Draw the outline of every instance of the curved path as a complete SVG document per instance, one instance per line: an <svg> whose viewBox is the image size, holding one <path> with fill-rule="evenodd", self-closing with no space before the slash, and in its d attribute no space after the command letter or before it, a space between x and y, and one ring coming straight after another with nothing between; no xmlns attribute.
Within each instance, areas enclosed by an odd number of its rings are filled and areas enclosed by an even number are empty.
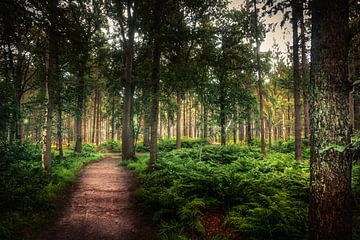
<svg viewBox="0 0 360 240"><path fill-rule="evenodd" d="M109 153L103 160L87 165L82 171L67 203L59 220L50 229L39 236L38 240L125 240L155 239L153 227L149 218L144 216L141 210L132 199L131 194L137 187L137 180L131 171L118 166L120 159L119 154Z"/></svg>

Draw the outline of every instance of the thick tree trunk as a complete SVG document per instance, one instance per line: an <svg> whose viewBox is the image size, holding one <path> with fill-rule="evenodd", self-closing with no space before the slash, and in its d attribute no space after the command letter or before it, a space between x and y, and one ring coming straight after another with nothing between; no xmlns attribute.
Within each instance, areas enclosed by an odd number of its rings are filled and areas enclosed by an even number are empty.
<svg viewBox="0 0 360 240"><path fill-rule="evenodd" d="M159 109L159 96L160 74L160 60L161 54L160 31L160 16L161 0L155 0L154 7L154 18L153 27L154 31L153 42L153 53L152 78L151 91L152 95L151 108L151 127L150 150L150 157L148 169L151 171L154 170L157 158L158 150L157 142L158 138L157 133Z"/></svg>
<svg viewBox="0 0 360 240"><path fill-rule="evenodd" d="M181 95L180 91L177 91L176 97L177 103L177 112L176 129L176 148L179 149L181 148L181 114L182 116L181 109Z"/></svg>
<svg viewBox="0 0 360 240"><path fill-rule="evenodd" d="M134 44L134 25L135 23L131 11L133 1L129 0L127 8L128 18L128 39L126 49L125 58L125 75L124 86L123 109L122 136L122 158L125 160L134 159L135 157L134 141L133 136L133 103L134 85L132 77L133 66Z"/></svg>
<svg viewBox="0 0 360 240"><path fill-rule="evenodd" d="M349 119L348 98L351 85L348 79L348 68L347 64L349 24L348 7L348 1L338 0L331 1L321 0L313 0L312 5L312 35L310 92L311 146L310 204L309 208L310 224L310 239L319 240L325 240L352 239L352 212L351 177L352 161L348 151L342 149L350 144L351 130Z"/></svg>
<svg viewBox="0 0 360 240"><path fill-rule="evenodd" d="M256 42L256 58L257 64L258 84L259 103L260 121L260 132L261 146L261 150L263 158L266 158L265 141L264 117L263 108L263 91L262 86L263 84L261 72L260 55L260 44L258 30L258 18L257 13L256 0L253 0L255 19L255 30L256 34L255 38Z"/></svg>
<svg viewBox="0 0 360 240"><path fill-rule="evenodd" d="M299 47L298 26L299 18L301 6L300 7L301 2L298 0L292 0L292 11L293 17L292 21L293 43L293 75L294 103L295 127L294 125L295 133L295 159L300 160L302 156L301 145L301 134L302 130L301 119L301 78L300 74L299 55Z"/></svg>

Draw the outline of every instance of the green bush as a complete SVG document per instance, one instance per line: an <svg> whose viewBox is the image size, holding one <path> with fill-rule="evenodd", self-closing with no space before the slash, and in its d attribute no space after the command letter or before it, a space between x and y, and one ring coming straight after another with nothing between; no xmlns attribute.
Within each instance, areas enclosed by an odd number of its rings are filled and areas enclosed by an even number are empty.
<svg viewBox="0 0 360 240"><path fill-rule="evenodd" d="M109 141L102 143L100 145L101 148L112 151L117 151L117 152L121 151L121 143L117 141L113 140L109 140Z"/></svg>
<svg viewBox="0 0 360 240"><path fill-rule="evenodd" d="M0 239L26 239L31 237L27 235L33 232L37 228L45 224L48 218L56 213L56 199L63 194L68 187L75 179L76 174L80 171L81 167L88 162L99 159L102 155L95 152L93 147L85 145L82 154L69 153L66 149L67 156L63 159L53 158L51 173L45 172L41 165L41 147L27 144L15 144L0 144L0 154L3 158L0 162L0 199Z"/></svg>

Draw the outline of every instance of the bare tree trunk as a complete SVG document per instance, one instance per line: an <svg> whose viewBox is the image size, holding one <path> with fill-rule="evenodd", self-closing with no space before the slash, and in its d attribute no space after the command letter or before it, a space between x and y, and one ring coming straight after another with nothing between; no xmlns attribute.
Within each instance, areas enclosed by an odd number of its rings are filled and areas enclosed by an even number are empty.
<svg viewBox="0 0 360 240"><path fill-rule="evenodd" d="M182 116L181 111L181 95L180 91L177 91L176 97L177 101L177 112L176 129L176 148L179 149L181 148L181 114Z"/></svg>
<svg viewBox="0 0 360 240"><path fill-rule="evenodd" d="M125 160L134 159L135 157L134 141L133 136L134 126L133 119L133 102L134 86L132 73L133 69L134 43L134 30L135 20L131 9L132 9L134 2L133 0L129 0L127 3L128 30L128 40L126 45L125 58L125 68L124 91L123 104L122 139L122 158Z"/></svg>
<svg viewBox="0 0 360 240"><path fill-rule="evenodd" d="M112 96L112 103L111 112L112 110L111 117L111 140L114 141L115 135L115 98L116 97Z"/></svg>
<svg viewBox="0 0 360 240"><path fill-rule="evenodd" d="M251 113L249 110L247 114L246 125L246 140L248 145L251 145L253 142L252 136L251 121Z"/></svg>
<svg viewBox="0 0 360 240"><path fill-rule="evenodd" d="M220 106L220 118L221 136L221 145L226 145L226 121L225 104L225 96L224 87L222 86L222 82L224 81L220 80L220 94L219 98Z"/></svg>
<svg viewBox="0 0 360 240"><path fill-rule="evenodd" d="M293 70L294 92L295 124L294 128L295 130L295 159L300 160L302 156L301 145L301 134L302 130L301 117L301 78L300 74L299 55L299 42L298 31L299 13L301 1L297 0L292 0L292 11L293 17L292 21L293 39Z"/></svg>
<svg viewBox="0 0 360 240"><path fill-rule="evenodd" d="M183 136L187 136L187 133L186 118L187 103L186 92L183 96L183 104L184 102L183 107Z"/></svg>
<svg viewBox="0 0 360 240"><path fill-rule="evenodd" d="M47 171L51 171L51 137L52 121L54 105L54 87L57 70L57 65L56 58L57 60L57 55L56 27L56 23L57 7L58 3L57 0L52 0L47 4L49 4L50 16L50 26L48 30L48 41L47 72L45 92L46 112L45 116L46 116L44 125L43 134L42 159L42 164L43 168Z"/></svg>
<svg viewBox="0 0 360 240"><path fill-rule="evenodd" d="M256 41L256 56L257 64L258 84L259 103L260 121L260 130L261 146L261 150L263 158L266 158L265 141L264 117L263 108L263 93L262 86L263 82L261 73L260 54L260 44L258 30L258 18L257 13L256 0L253 0L255 19L255 27L256 37L255 35Z"/></svg>
<svg viewBox="0 0 360 240"><path fill-rule="evenodd" d="M303 91L303 101L304 121L304 138L308 140L309 138L310 127L309 124L309 116L308 95L308 91L307 93L308 85L308 74L307 65L306 46L305 27L304 12L303 3L301 3L301 16L300 27L301 31L300 35L301 41L301 56L302 60L301 60L302 84L304 86Z"/></svg>
<svg viewBox="0 0 360 240"><path fill-rule="evenodd" d="M192 137L192 97L189 93L189 98L188 113L188 118L189 118L188 120L189 124L188 131L188 135L191 139Z"/></svg>
<svg viewBox="0 0 360 240"><path fill-rule="evenodd" d="M204 103L203 115L205 116L203 116L204 120L203 133L203 138L206 139L208 138L208 106L207 108L206 103Z"/></svg>
<svg viewBox="0 0 360 240"><path fill-rule="evenodd" d="M170 138L172 137L171 134L172 118L172 114L169 110L168 112L167 117L167 123L168 121L167 128L167 137Z"/></svg>
<svg viewBox="0 0 360 240"><path fill-rule="evenodd" d="M152 172L154 170L158 152L157 140L158 113L159 115L159 102L158 98L159 96L160 74L160 62L161 52L160 33L161 21L160 17L162 4L161 5L161 0L155 0L154 5L153 13L154 17L153 27L154 31L153 42L153 55L152 76L151 93L152 93L151 116L151 127L150 150L150 157L148 169Z"/></svg>
<svg viewBox="0 0 360 240"><path fill-rule="evenodd" d="M311 138L310 185L310 201L309 208L310 224L310 239L315 240L325 239L329 240L352 239L352 216L353 204L351 190L352 159L350 153L346 148L351 142L351 128L349 118L349 93L351 86L348 76L349 16L349 10L348 1L338 0L331 1L321 0L313 0L312 5L312 37L311 60L310 101Z"/></svg>
<svg viewBox="0 0 360 240"><path fill-rule="evenodd" d="M97 88L94 95L94 99L93 116L92 132L92 136L91 141L93 143L95 143L95 138L96 126L97 110L97 104L98 94L98 90Z"/></svg>
<svg viewBox="0 0 360 240"><path fill-rule="evenodd" d="M100 131L101 126L100 119L101 118L100 114L101 110L101 95L100 90L98 90L97 95L97 103L96 120L96 125L95 142L96 146L98 146L100 141Z"/></svg>

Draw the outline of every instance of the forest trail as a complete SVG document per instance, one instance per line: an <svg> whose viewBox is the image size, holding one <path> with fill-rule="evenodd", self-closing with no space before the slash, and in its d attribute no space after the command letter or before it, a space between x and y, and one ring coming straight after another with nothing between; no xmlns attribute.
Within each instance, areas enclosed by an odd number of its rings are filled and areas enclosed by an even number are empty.
<svg viewBox="0 0 360 240"><path fill-rule="evenodd" d="M132 192L136 190L138 184L135 175L129 170L118 166L121 155L114 153L109 153L100 161L85 166L82 172L79 176L76 184L68 200L58 221L46 231L39 236L38 240L126 240L138 240L145 239L149 240L154 239L154 230L150 219L144 216L141 208L137 207L131 196Z"/></svg>

